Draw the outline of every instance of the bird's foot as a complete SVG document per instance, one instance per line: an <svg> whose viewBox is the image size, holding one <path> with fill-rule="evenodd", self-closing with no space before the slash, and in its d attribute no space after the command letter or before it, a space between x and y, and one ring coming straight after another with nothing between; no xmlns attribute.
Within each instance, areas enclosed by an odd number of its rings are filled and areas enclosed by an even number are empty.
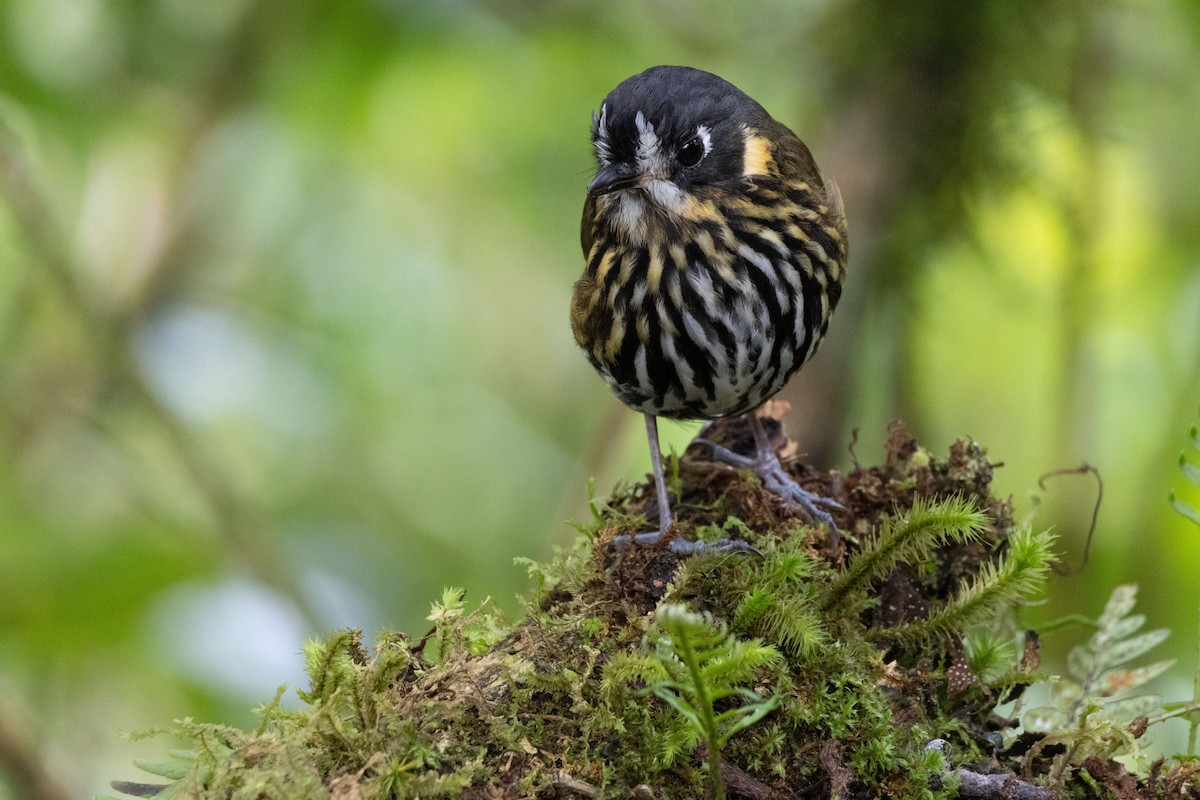
<svg viewBox="0 0 1200 800"><path fill-rule="evenodd" d="M739 553L755 554L761 556L762 552L746 541L734 539L722 539L710 541L693 541L675 537L667 541L664 547L672 553L681 556L688 556L701 553L714 554ZM620 549L631 545L640 546L653 546L661 543L665 535L663 530L632 535L619 535L612 538L611 546Z"/></svg>
<svg viewBox="0 0 1200 800"><path fill-rule="evenodd" d="M717 460L740 469L748 469L757 474L765 487L782 498L788 504L805 512L811 519L827 524L836 535L838 530L829 510L845 510L844 506L832 499L819 496L804 489L785 471L777 456L772 452L760 453L758 457L744 456L710 440L698 438L694 441L708 446Z"/></svg>

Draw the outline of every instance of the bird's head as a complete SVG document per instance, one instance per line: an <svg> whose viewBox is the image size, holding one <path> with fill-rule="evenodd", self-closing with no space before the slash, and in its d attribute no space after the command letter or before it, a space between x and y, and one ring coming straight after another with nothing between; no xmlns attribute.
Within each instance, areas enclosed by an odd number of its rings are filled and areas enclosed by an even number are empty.
<svg viewBox="0 0 1200 800"><path fill-rule="evenodd" d="M773 120L759 104L727 81L710 73L688 67L657 66L627 79L612 90L593 117L592 138L598 169L587 191L594 198L607 197L607 207L631 218L653 210L668 217L687 219L702 216L706 204L701 199L723 191L736 191L749 179L779 176L775 142L782 131L799 144L786 128Z"/></svg>

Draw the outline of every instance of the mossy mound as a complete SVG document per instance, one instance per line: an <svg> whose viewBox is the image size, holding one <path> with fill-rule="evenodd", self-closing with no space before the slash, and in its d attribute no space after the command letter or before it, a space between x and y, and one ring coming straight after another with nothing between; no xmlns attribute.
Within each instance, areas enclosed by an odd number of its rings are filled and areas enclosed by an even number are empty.
<svg viewBox="0 0 1200 800"><path fill-rule="evenodd" d="M1050 557L1051 536L1017 529L1009 501L990 495L993 466L977 443L960 439L945 458L934 457L897 426L889 432L885 464L841 473L789 467L802 485L845 506L835 515L840 537L795 515L752 476L709 460L706 446L695 444L671 468L678 536L746 539L762 554L704 554L682 559L660 546L611 547L614 537L645 531L656 514L651 484L619 489L608 501L592 501L594 520L550 564L527 563L534 585L524 621L509 626L486 607L469 610L461 590L448 590L431 615L435 627L420 641L385 632L369 653L357 631L344 631L306 648L312 686L300 695L309 707L296 713L267 705L258 731L183 721L177 730L194 744L167 763L142 767L180 780L166 790L181 798L516 798L538 797L692 798L708 793L710 755L695 724L662 697L687 692L672 680L672 643L660 617L666 607L701 611L715 638L706 678L732 688L714 709L731 713L748 698L770 699L760 719L727 739L719 769L729 796L756 798L910 798L963 796L1050 798L1064 792L1076 770L1057 770L1053 790L1040 785L1063 749L1036 748L1037 736L1013 744L1012 723L993 713L999 701L1016 697L1036 675L1036 638L1028 637L1021 657L1003 649L1015 633L1010 607L1039 591ZM1134 778L1114 762L1100 758L1078 798ZM749 433L736 420L712 425L707 437L746 451ZM767 419L786 462L789 448L776 420ZM115 783L122 792L147 794L151 788Z"/></svg>

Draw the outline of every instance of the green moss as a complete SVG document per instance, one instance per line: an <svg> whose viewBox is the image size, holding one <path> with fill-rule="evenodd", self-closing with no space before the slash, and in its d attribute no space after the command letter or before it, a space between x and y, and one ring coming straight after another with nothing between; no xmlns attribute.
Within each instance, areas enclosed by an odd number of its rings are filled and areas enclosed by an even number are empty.
<svg viewBox="0 0 1200 800"><path fill-rule="evenodd" d="M769 705L746 728L719 738L724 782L761 791L809 786L807 797L952 797L951 784L925 747L934 738L949 740L958 763L984 760L992 708L1005 679L1004 647L975 630L969 662L962 642L977 622L1006 616L1009 605L1039 591L1051 540L1015 530L1008 503L988 495L992 467L975 444L960 441L942 461L893 432L887 464L843 475L805 473L805 485L846 505L841 543L796 519L752 477L691 456L671 460L681 493L676 530L690 538L744 537L763 554L678 557L658 547L609 548L612 537L642 531L651 487L633 486L589 503L595 514L572 547L558 550L549 564L524 561L532 580L525 619L511 625L487 606L472 607L460 589L448 589L430 612L435 632L420 643L385 632L368 651L357 631L343 631L305 647L310 686L298 693L307 707L292 713L270 703L256 732L184 723L175 732L193 743L185 777L173 787L176 797L336 797L340 798L523 797L575 781L620 798L644 782L665 799L703 795L713 752L685 712L700 703L663 645L662 609L684 607L723 632L703 684L716 691L711 710L728 724L753 697ZM972 691L955 691L950 672L965 669Z"/></svg>

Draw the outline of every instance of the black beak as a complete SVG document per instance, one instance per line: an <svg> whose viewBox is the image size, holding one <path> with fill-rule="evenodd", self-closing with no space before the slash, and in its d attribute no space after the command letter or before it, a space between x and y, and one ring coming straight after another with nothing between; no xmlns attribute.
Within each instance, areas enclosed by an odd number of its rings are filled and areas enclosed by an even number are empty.
<svg viewBox="0 0 1200 800"><path fill-rule="evenodd" d="M588 187L588 194L592 197L635 186L639 177L636 168L627 164L610 164L601 167Z"/></svg>

